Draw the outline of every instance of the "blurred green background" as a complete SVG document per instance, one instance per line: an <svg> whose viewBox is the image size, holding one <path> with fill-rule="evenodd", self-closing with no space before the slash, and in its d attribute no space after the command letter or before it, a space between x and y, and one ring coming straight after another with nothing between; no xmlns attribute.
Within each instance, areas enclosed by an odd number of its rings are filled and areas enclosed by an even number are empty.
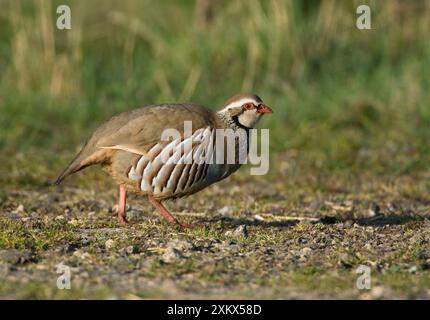
<svg viewBox="0 0 430 320"><path fill-rule="evenodd" d="M216 109L229 97L240 92L256 92L275 110L275 115L265 118L261 126L271 128L271 147L274 154L287 159L299 159L305 166L325 172L369 172L373 174L402 175L427 170L430 158L429 146L430 94L430 1L337 1L261 0L211 1L203 0L171 1L133 0L113 1L99 0L85 1L16 0L0 2L0 117L1 183L10 183L20 179L31 185L41 174L53 177L64 165L96 126L113 114L150 103L179 102L192 102ZM72 30L56 30L56 7L61 4L69 4L72 14ZM367 3L372 9L372 30L356 29L356 7Z"/></svg>

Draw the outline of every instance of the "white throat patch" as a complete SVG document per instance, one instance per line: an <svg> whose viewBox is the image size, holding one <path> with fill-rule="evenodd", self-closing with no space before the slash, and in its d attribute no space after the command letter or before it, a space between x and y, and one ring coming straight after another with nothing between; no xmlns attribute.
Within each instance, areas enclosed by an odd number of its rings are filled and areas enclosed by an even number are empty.
<svg viewBox="0 0 430 320"><path fill-rule="evenodd" d="M255 110L257 109L253 109L251 110L247 110L238 116L238 122L242 125L248 128L253 128L259 119L261 115Z"/></svg>

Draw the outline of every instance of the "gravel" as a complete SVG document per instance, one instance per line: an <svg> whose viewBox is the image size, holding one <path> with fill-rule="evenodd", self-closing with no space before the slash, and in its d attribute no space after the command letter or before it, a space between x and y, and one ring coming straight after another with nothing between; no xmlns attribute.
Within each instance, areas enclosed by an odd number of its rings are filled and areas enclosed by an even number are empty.
<svg viewBox="0 0 430 320"><path fill-rule="evenodd" d="M390 188L377 188L385 182L353 184L348 179L335 190L312 191L307 184L299 179L293 182L281 179L268 182L249 178L232 182L237 184L234 198L223 185L205 190L195 196L166 203L182 222L194 224L194 229L180 229L167 225L143 198L130 195L132 218L128 226L120 226L111 207L117 196L116 188L97 183L94 189L64 187L6 192L0 207L0 297L13 298L128 298L235 298L239 299L260 298L346 298L373 299L418 298L430 299L430 273L430 201L426 193L414 194L418 190L427 190L423 181L418 189L416 180L389 183ZM72 269L72 291L57 291L55 284L58 277L56 266L61 262ZM372 289L363 291L356 288L357 268L363 264L371 269Z"/></svg>

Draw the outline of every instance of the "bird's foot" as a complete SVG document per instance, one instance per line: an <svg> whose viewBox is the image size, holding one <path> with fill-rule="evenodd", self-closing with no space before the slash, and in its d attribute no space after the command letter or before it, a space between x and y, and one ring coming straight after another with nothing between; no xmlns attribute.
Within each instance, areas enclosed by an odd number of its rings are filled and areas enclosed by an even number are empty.
<svg viewBox="0 0 430 320"><path fill-rule="evenodd" d="M118 214L118 219L120 224L124 226L128 225L129 223L129 222L125 216L126 215L122 215Z"/></svg>
<svg viewBox="0 0 430 320"><path fill-rule="evenodd" d="M166 220L168 223L173 224L182 229L189 228L193 228L193 225L179 222L163 205L162 203L151 196L148 197L148 198L150 202L160 213Z"/></svg>

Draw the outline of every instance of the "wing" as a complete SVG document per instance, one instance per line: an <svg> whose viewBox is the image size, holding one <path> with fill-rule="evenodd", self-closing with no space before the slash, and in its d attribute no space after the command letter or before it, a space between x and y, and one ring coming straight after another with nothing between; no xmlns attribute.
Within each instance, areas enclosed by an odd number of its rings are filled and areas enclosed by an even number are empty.
<svg viewBox="0 0 430 320"><path fill-rule="evenodd" d="M184 124L188 121L191 128L190 134L194 133L198 129L216 126L217 119L213 112L199 106L171 105L160 105L156 106L148 106L115 116L108 121L95 132L91 140L95 140L95 148L118 149L142 155L146 154L152 146L160 141L164 130L169 129L177 130L182 137L184 134Z"/></svg>
<svg viewBox="0 0 430 320"><path fill-rule="evenodd" d="M210 159L213 153L214 131L211 127L196 130L190 137L186 138L182 137L167 144L163 143L157 143L150 149L146 155L142 155L134 165L126 167L130 170L126 173L128 179L138 182L138 187L141 191L151 193L156 196L169 196L187 191L199 184L204 178L208 168ZM122 172L122 167L118 171Z"/></svg>

